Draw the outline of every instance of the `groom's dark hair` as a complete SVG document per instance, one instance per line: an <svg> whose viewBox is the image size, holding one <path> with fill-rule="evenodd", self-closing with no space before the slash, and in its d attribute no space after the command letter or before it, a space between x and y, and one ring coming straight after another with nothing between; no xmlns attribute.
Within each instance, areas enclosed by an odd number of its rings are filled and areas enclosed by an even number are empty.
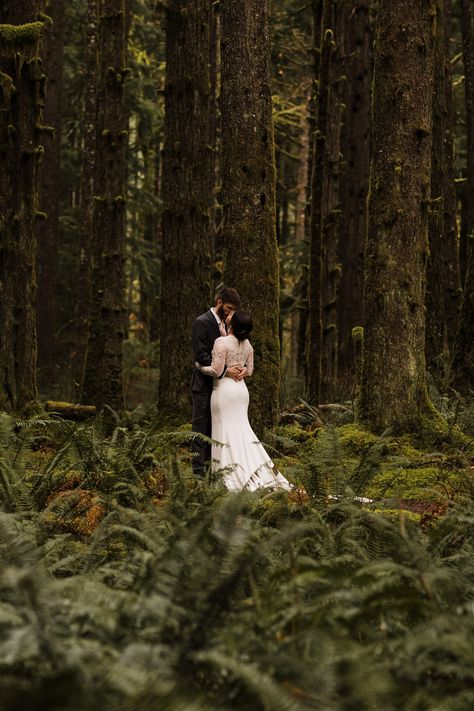
<svg viewBox="0 0 474 711"><path fill-rule="evenodd" d="M240 297L236 289L231 287L222 287L216 294L215 301L221 299L223 303L231 304L237 308L235 309L239 309L241 305Z"/></svg>
<svg viewBox="0 0 474 711"><path fill-rule="evenodd" d="M250 315L241 311L235 311L232 316L231 321L232 332L236 338L240 341L247 339L253 327L252 322Z"/></svg>

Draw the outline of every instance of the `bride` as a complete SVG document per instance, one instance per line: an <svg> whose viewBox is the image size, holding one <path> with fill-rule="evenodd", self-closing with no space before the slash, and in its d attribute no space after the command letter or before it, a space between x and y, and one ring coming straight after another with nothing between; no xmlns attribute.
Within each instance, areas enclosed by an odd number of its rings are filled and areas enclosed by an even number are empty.
<svg viewBox="0 0 474 711"><path fill-rule="evenodd" d="M195 365L201 372L214 377L211 400L212 438L225 446L212 446L212 470L225 470L224 483L229 490L254 490L262 487L292 489L291 485L275 468L269 456L251 428L248 418L249 392L243 378L237 381L229 377L222 377L228 367L238 364L242 369L246 368L248 376L253 374L253 349L247 337L253 328L250 315L236 310L226 318L228 335L220 337L214 342L211 366Z"/></svg>

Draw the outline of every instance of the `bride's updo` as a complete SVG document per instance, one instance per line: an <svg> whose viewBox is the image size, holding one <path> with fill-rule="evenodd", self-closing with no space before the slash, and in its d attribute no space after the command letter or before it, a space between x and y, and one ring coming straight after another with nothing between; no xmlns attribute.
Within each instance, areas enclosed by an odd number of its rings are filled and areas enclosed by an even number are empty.
<svg viewBox="0 0 474 711"><path fill-rule="evenodd" d="M239 341L243 341L248 338L249 335L252 330L252 320L249 314L245 313L241 311L235 311L232 316L230 323L232 330L233 334Z"/></svg>

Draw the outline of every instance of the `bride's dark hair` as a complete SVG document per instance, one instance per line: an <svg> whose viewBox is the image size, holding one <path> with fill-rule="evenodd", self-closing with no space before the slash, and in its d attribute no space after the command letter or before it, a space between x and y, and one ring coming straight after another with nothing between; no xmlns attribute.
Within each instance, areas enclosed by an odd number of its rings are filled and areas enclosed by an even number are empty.
<svg viewBox="0 0 474 711"><path fill-rule="evenodd" d="M249 314L245 313L241 311L235 311L232 316L230 324L234 335L240 342L248 338L249 335L252 330L252 320Z"/></svg>

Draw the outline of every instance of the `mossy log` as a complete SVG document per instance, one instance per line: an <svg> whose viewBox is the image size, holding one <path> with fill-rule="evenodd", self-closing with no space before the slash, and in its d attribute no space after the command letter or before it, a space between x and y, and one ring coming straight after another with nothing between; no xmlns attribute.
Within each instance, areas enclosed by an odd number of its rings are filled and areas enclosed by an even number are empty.
<svg viewBox="0 0 474 711"><path fill-rule="evenodd" d="M57 401L50 401L52 400L44 402L44 408L46 412L53 412L58 414L65 419L72 420L81 421L89 418L95 416L96 412L96 407L91 405L83 405Z"/></svg>

